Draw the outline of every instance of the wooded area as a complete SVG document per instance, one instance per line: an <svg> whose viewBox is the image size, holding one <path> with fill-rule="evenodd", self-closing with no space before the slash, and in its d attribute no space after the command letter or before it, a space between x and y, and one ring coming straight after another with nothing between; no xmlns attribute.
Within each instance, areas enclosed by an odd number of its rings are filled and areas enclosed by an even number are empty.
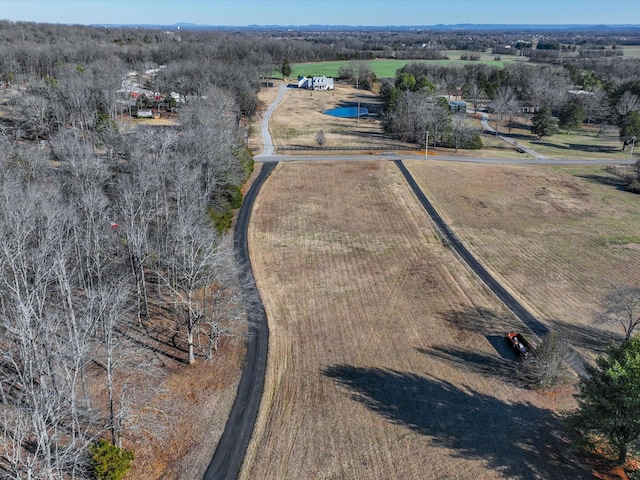
<svg viewBox="0 0 640 480"><path fill-rule="evenodd" d="M163 355L172 355L187 364L214 357L221 336L232 335L251 300L246 298L227 232L253 164L247 143L251 120L260 108L257 95L261 78L269 77L285 63L327 60L364 60L381 57L416 59L442 58L443 49L489 50L517 37L503 33L467 35L427 32L295 32L165 31L1 22L0 27L0 368L0 475L4 478L91 478L89 447L104 437L117 447L125 446L128 432L162 428L140 413L146 392L131 393L141 378L151 379L157 372L152 344L164 344ZM385 112L388 131L420 142L432 128L432 142L447 141L446 133L457 148L469 142L469 129L461 117L450 121L444 106L434 103L434 94L458 94L469 99L489 98L502 117L517 98L558 110L567 99L558 95L576 84L590 93L581 104L587 121L619 124L623 140L637 135L640 62L604 55L563 57L558 54L542 56L548 66L513 65L502 69L479 64L460 68L408 65L397 79L380 88L394 108L401 106L406 110ZM148 126L133 117L145 108L176 122ZM599 51L622 38L595 33L583 51ZM366 87L375 80L363 66L345 70L345 80L367 79ZM558 46L568 40L567 34L557 35Z"/></svg>

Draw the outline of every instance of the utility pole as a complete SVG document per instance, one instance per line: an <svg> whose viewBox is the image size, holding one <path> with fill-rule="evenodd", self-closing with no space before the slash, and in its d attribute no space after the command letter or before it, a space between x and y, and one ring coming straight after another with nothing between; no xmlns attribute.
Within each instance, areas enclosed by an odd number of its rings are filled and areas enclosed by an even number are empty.
<svg viewBox="0 0 640 480"><path fill-rule="evenodd" d="M357 99L357 113L356 111L357 117L357 123L359 126L360 110L360 103L358 90L359 90L358 84L359 80L359 76L356 76L356 87L357 93L356 91Z"/></svg>
<svg viewBox="0 0 640 480"><path fill-rule="evenodd" d="M636 135L631 138L631 146L628 164L628 168L630 171L632 161L634 146L637 139Z"/></svg>
<svg viewBox="0 0 640 480"><path fill-rule="evenodd" d="M430 131L426 130L426 134L425 149L425 159L428 159L428 146L429 132Z"/></svg>

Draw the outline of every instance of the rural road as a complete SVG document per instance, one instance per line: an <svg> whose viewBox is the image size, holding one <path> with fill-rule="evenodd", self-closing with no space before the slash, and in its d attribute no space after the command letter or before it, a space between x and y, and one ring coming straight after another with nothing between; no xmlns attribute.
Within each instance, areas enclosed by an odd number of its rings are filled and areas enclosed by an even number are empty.
<svg viewBox="0 0 640 480"><path fill-rule="evenodd" d="M224 430L212 459L204 476L204 480L233 480L237 479L254 427L263 390L266 367L269 335L266 316L255 283L249 258L247 236L249 220L254 201L261 186L275 167L276 163L264 164L260 173L245 196L242 206L239 212L234 233L234 245L237 262L243 267L240 273L242 282L250 291L251 296L256 298L249 308L248 315L249 328L245 361L235 400Z"/></svg>
<svg viewBox="0 0 640 480"><path fill-rule="evenodd" d="M474 257L451 230L422 191L404 164L402 160L418 160L416 155L400 155L395 152L357 155L298 155L292 156L274 155L274 146L268 130L269 119L286 92L287 86L282 85L276 98L263 117L261 128L264 148L262 152L254 157L256 161L263 163L262 170L245 196L237 221L234 234L234 244L238 263L244 266L242 272L244 283L254 290L259 305L252 307L249 312L249 331L246 357L234 404L223 433L203 480L234 480L238 477L255 424L264 385L268 348L269 331L266 316L255 285L248 252L247 233L252 207L260 188L279 161L362 161L381 160L394 162L446 242L511 311L539 338L548 333L548 328L519 303ZM598 165L620 163L607 160L554 160L532 152L534 159L488 159L448 156L439 156L433 159L448 161L481 163L558 165L563 164L581 164ZM486 123L486 117L482 122L488 131L495 131ZM576 371L583 371L582 365L575 364Z"/></svg>
<svg viewBox="0 0 640 480"><path fill-rule="evenodd" d="M516 300L477 260L450 229L428 199L404 164L401 160L395 160L394 164L398 167L408 184L427 213L440 232L443 239L478 276L515 315L538 337L542 337L549 331L547 327L537 319Z"/></svg>
<svg viewBox="0 0 640 480"><path fill-rule="evenodd" d="M261 122L261 133L263 141L263 150L260 154L256 156L256 160L263 156L271 156L274 152L274 147L272 138L269 132L269 121L271 116L284 96L287 89L287 84L282 84L279 88L278 94L274 101L267 110Z"/></svg>
<svg viewBox="0 0 640 480"><path fill-rule="evenodd" d="M529 148L519 144L514 140L508 137L503 136L498 134L497 137L504 141L525 152L530 154L539 159L548 159L548 157L540 154ZM483 112L479 112L482 117L481 122L486 131L490 133L496 133L496 130L488 124L489 117L487 113Z"/></svg>

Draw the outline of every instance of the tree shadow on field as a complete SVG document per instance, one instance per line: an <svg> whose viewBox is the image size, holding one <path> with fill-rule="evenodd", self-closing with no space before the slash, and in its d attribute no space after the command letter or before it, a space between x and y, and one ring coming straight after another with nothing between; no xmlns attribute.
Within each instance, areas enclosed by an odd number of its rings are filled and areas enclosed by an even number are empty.
<svg viewBox="0 0 640 480"><path fill-rule="evenodd" d="M601 174L585 174L577 175L577 177L588 180L592 182L607 186L613 187L618 190L625 190L627 183L623 178L612 175L605 173Z"/></svg>
<svg viewBox="0 0 640 480"><path fill-rule="evenodd" d="M469 332L478 333L484 335L495 335L499 336L503 335L508 331L522 329L524 328L512 313L504 312L499 312L491 309L480 307L451 309L440 313L440 316L453 328L462 332Z"/></svg>
<svg viewBox="0 0 640 480"><path fill-rule="evenodd" d="M601 354L605 352L608 346L615 343L620 344L623 339L623 335L609 331L595 325L590 325L574 324L559 320L554 320L552 323L552 329L558 332L562 337L567 339L571 344L577 347L586 349L597 354Z"/></svg>
<svg viewBox="0 0 640 480"><path fill-rule="evenodd" d="M449 348L437 346L428 348L416 348L417 351L423 354L438 358L456 366L462 370L488 377L493 377L508 382L513 381L517 376L517 370L518 360L513 349L509 347L503 337L495 337L496 343L493 347L499 350L500 357L485 354L471 351L467 349L453 348Z"/></svg>
<svg viewBox="0 0 640 480"><path fill-rule="evenodd" d="M393 423L410 429L429 438L433 444L453 451L451 455L458 458L486 462L487 468L499 470L504 477L526 480L543 479L571 479L592 478L569 453L568 445L561 435L562 428L561 421L552 411L540 408L528 402L507 403L467 387L459 386L431 377L425 377L410 373L378 368L360 368L348 365L335 365L325 369L323 373L350 392L351 398Z"/></svg>

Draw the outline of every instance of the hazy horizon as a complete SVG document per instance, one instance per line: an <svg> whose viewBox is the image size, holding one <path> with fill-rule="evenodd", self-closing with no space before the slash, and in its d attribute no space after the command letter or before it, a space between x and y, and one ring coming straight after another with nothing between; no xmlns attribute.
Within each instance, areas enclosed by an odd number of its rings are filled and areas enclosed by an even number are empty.
<svg viewBox="0 0 640 480"><path fill-rule="evenodd" d="M305 26L316 25L369 26L373 27L394 26L404 27L466 24L491 25L640 25L640 10L636 0L449 0L445 2L441 0L325 0L321 2L310 0L0 0L0 20L89 25L103 24L126 25L164 25L185 24L238 27L253 26Z"/></svg>

